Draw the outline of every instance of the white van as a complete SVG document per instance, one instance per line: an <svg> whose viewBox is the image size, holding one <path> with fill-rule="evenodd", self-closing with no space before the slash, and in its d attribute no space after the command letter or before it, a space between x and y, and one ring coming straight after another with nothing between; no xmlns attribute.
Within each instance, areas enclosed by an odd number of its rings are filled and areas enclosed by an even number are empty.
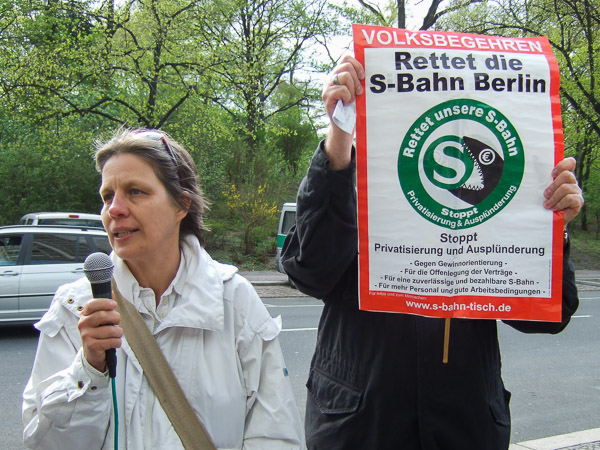
<svg viewBox="0 0 600 450"><path fill-rule="evenodd" d="M26 214L20 218L18 225L50 225L83 227L104 229L101 216L97 214L58 212L38 212Z"/></svg>
<svg viewBox="0 0 600 450"><path fill-rule="evenodd" d="M276 257L276 268L280 273L285 273L284 269L281 262L281 251L286 236L291 227L295 224L296 216L296 203L284 203L281 213L278 227Z"/></svg>

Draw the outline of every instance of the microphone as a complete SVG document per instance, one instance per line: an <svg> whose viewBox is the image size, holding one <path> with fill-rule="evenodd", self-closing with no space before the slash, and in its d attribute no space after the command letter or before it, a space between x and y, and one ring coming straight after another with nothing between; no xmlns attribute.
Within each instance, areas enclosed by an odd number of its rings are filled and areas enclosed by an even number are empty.
<svg viewBox="0 0 600 450"><path fill-rule="evenodd" d="M101 252L97 252L89 255L85 260L83 269L86 277L91 285L92 293L94 298L103 298L112 299L111 281L113 272L113 263L109 256ZM106 363L110 378L116 378L116 369L117 361L115 348L106 349Z"/></svg>

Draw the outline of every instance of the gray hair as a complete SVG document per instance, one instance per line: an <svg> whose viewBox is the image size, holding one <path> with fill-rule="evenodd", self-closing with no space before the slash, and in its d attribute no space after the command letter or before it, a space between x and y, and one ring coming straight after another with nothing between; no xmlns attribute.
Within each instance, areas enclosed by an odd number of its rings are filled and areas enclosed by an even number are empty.
<svg viewBox="0 0 600 450"><path fill-rule="evenodd" d="M204 248L205 244L204 232L209 230L204 223L203 217L209 205L199 185L197 169L193 160L186 150L166 133L160 130L136 130L120 128L109 141L97 141L96 146L95 160L97 170L101 173L107 161L113 156L123 154L130 154L141 158L146 161L152 166L157 177L163 184L171 200L180 208L189 212L180 224L180 241L187 235L191 234L196 236ZM186 202L190 201L189 208Z"/></svg>

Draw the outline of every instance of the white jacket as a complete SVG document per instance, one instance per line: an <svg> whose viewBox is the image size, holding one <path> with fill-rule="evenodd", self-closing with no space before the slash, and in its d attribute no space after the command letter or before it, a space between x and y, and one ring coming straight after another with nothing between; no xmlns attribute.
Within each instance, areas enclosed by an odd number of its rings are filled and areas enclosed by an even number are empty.
<svg viewBox="0 0 600 450"><path fill-rule="evenodd" d="M303 431L278 339L282 321L271 317L249 282L236 273L236 268L213 261L195 238L187 237L184 243L179 271L156 308L152 290L140 287L125 264L113 253L114 277L123 296L135 304L158 343L194 409L217 447L221 449L297 449L303 446ZM31 376L24 391L23 414L25 445L37 449L113 449L114 420L110 380L107 375L96 371L82 356L81 339L77 326L81 307L92 298L89 282L83 278L59 288L49 310L36 326L40 331L40 338ZM145 378L141 367L124 337L122 347L117 350L117 373L116 382L119 424L119 448L134 450L171 450L184 448Z"/></svg>

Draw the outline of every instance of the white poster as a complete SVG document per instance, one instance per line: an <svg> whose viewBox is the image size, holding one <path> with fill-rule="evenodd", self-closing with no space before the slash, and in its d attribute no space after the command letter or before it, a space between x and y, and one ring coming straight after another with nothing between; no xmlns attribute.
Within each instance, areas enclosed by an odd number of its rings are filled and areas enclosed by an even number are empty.
<svg viewBox="0 0 600 450"><path fill-rule="evenodd" d="M436 32L412 32L399 29L354 25L355 55L365 68L364 94L357 99L357 167L359 202L360 294L361 309L409 313L428 316L560 321L562 262L562 215L543 209L543 191L551 182L550 172L563 155L562 127L558 95L559 72L546 38L518 39Z"/></svg>

